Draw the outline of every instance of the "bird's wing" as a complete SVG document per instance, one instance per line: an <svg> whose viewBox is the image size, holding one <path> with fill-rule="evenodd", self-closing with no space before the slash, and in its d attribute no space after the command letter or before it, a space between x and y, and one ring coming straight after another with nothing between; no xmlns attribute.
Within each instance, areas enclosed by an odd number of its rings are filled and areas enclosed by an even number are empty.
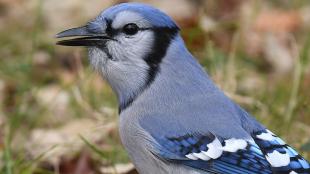
<svg viewBox="0 0 310 174"><path fill-rule="evenodd" d="M205 134L187 134L183 136L175 137L168 137L158 140L159 145L156 152L152 152L160 158L167 161L192 167L199 170L202 170L213 173L238 174L242 174L246 173L251 174L271 174L272 171L270 166L259 147L253 142L242 139L223 139L211 133Z"/></svg>
<svg viewBox="0 0 310 174"><path fill-rule="evenodd" d="M252 136L255 141L251 140L231 138L229 139L224 139L211 133L201 134L188 134L176 137L167 137L157 140L158 144L157 151L153 153L160 158L167 161L192 167L199 170L202 170L214 173L237 174L262 174L277 173L286 174L304 173L302 174L310 173L310 167L308 162L300 156L297 152L287 145L279 138L266 129L262 131L253 133Z"/></svg>

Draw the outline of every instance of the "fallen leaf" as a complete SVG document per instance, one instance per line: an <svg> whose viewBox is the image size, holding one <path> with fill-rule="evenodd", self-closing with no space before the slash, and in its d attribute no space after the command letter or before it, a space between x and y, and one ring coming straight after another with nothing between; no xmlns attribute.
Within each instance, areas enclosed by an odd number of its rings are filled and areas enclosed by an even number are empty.
<svg viewBox="0 0 310 174"><path fill-rule="evenodd" d="M129 163L127 164L117 164L113 166L103 167L101 167L100 172L101 170L102 174L115 174L113 173L122 174L135 174L136 172L133 164Z"/></svg>
<svg viewBox="0 0 310 174"><path fill-rule="evenodd" d="M296 31L301 28L302 23L302 19L300 13L297 11L292 11L272 10L265 10L267 11L262 11L257 17L254 26L255 30L262 32L273 32L277 33L282 32L292 32Z"/></svg>
<svg viewBox="0 0 310 174"><path fill-rule="evenodd" d="M29 157L35 158L41 154L45 154L42 161L44 161L53 164L59 164L63 156L68 157L72 157L84 147L86 146L79 136L87 137L88 140L92 142L98 142L105 138L109 132L110 129L116 129L116 124L112 122L105 124L99 123L95 120L87 119L79 119L70 122L61 127L57 129L36 129L32 131L28 141L25 147L27 152L31 156Z"/></svg>
<svg viewBox="0 0 310 174"><path fill-rule="evenodd" d="M49 85L38 90L36 94L36 98L39 104L44 107L52 114L51 116L57 121L61 120L65 120L64 117L68 117L68 110L67 112L70 97L68 93L67 92L56 85Z"/></svg>

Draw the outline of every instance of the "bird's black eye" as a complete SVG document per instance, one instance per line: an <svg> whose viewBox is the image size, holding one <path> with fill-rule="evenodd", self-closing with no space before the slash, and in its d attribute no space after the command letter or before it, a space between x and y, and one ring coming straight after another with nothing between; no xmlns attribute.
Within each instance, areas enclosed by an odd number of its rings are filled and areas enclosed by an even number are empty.
<svg viewBox="0 0 310 174"><path fill-rule="evenodd" d="M128 23L130 24L126 24L123 28L123 32L128 35L132 35L136 34L139 30L139 28L136 24L132 23Z"/></svg>

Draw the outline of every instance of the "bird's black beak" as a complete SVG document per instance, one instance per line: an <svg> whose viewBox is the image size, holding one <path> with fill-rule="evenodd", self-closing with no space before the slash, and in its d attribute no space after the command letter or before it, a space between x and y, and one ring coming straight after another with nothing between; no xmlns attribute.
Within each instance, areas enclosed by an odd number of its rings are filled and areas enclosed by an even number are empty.
<svg viewBox="0 0 310 174"><path fill-rule="evenodd" d="M89 32L85 26L84 27L74 28L61 32L56 35L56 38L60 38L73 37L70 39L63 40L56 42L57 45L70 46L93 46L104 45L108 40L112 40L112 38L104 34L93 33Z"/></svg>

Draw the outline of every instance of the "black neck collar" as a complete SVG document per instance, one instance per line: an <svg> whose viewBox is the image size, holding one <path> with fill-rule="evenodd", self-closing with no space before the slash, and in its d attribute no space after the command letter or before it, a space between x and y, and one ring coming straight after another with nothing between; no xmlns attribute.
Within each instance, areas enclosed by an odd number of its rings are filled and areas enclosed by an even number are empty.
<svg viewBox="0 0 310 174"><path fill-rule="evenodd" d="M153 46L150 53L146 55L144 59L146 63L147 63L149 67L148 74L146 82L136 93L136 94L131 97L124 102L119 104L119 113L120 113L131 105L137 97L151 85L154 81L157 75L160 71L160 64L165 56L172 40L175 38L179 31L179 28L175 27L176 28L160 27L155 27L157 28L152 28L150 29L154 31L154 39Z"/></svg>

